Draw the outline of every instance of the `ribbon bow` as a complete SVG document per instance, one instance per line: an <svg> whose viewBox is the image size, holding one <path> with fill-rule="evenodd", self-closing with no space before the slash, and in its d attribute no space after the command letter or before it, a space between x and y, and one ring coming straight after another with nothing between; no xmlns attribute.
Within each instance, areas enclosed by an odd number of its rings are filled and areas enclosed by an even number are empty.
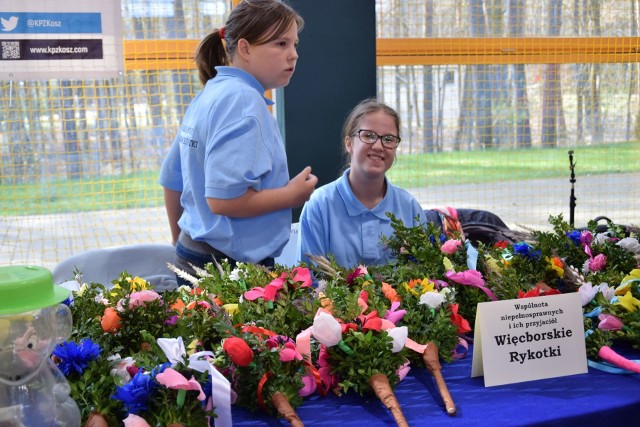
<svg viewBox="0 0 640 427"><path fill-rule="evenodd" d="M231 404L231 389L229 381L210 363L204 358L215 356L211 351L202 351L190 355L188 361L188 368L203 372L208 371L211 377L212 383L212 399L216 404L216 411L215 427L232 427ZM166 355L169 362L173 365L183 362L186 350L181 336L177 338L158 338L157 343Z"/></svg>

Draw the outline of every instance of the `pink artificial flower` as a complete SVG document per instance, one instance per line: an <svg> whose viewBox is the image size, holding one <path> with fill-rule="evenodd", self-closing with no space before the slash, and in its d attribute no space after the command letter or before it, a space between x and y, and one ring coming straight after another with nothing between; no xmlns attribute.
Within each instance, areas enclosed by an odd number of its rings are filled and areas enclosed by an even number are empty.
<svg viewBox="0 0 640 427"><path fill-rule="evenodd" d="M457 239L449 239L441 246L440 250L444 253L451 255L457 252L462 245L461 241Z"/></svg>
<svg viewBox="0 0 640 427"><path fill-rule="evenodd" d="M131 293L129 303L129 309L139 306L146 306L146 303L160 299L162 298L158 293L152 290L144 290Z"/></svg>
<svg viewBox="0 0 640 427"><path fill-rule="evenodd" d="M383 318L393 323L394 325L401 321L405 314L406 314L406 310L402 309L403 310L398 310L399 306L400 306L400 302L393 302L389 310L388 310Z"/></svg>
<svg viewBox="0 0 640 427"><path fill-rule="evenodd" d="M359 265L360 266L356 267L354 271L348 275L346 280L347 284L351 285L356 278L364 276L368 274L368 272L365 266Z"/></svg>
<svg viewBox="0 0 640 427"><path fill-rule="evenodd" d="M624 325L620 318L616 316L608 314L600 314L598 317L600 321L597 327L602 330L621 330Z"/></svg>
<svg viewBox="0 0 640 427"><path fill-rule="evenodd" d="M407 361L397 369L397 373L399 377L399 382L403 380L411 369L409 360Z"/></svg>
<svg viewBox="0 0 640 427"><path fill-rule="evenodd" d="M593 240L593 236L591 232L587 231L582 231L580 238L581 244L584 246L590 246Z"/></svg>
<svg viewBox="0 0 640 427"><path fill-rule="evenodd" d="M313 375L309 374L302 377L303 387L298 391L299 396L304 397L308 396L314 393L317 389L317 384Z"/></svg>
<svg viewBox="0 0 640 427"><path fill-rule="evenodd" d="M470 285L478 287L484 286L485 284L484 280L481 273L476 270L468 270L461 272L456 273L455 271L451 270L445 273L445 277L457 283L461 284Z"/></svg>
<svg viewBox="0 0 640 427"><path fill-rule="evenodd" d="M603 254L599 254L593 258L592 257L589 261L589 269L592 271L600 271L604 269L606 267L607 263L607 257Z"/></svg>
<svg viewBox="0 0 640 427"><path fill-rule="evenodd" d="M180 373L172 368L168 368L156 376L157 382L169 388L174 389L194 390L199 392L197 399L201 401L205 400L206 396L200 384L193 376L188 380Z"/></svg>
<svg viewBox="0 0 640 427"><path fill-rule="evenodd" d="M328 390L336 388L340 379L335 375L331 375L331 367L329 363L329 355L326 350L327 347L321 346L319 351L318 362L319 369L318 370L322 383L326 385Z"/></svg>
<svg viewBox="0 0 640 427"><path fill-rule="evenodd" d="M259 287L255 287L245 292L243 295L246 300L253 301L259 298L264 298L265 288Z"/></svg>
<svg viewBox="0 0 640 427"><path fill-rule="evenodd" d="M279 353L281 362L288 362L294 360L302 360L303 358L301 354L297 349L294 343L290 342L286 342L283 346Z"/></svg>
<svg viewBox="0 0 640 427"><path fill-rule="evenodd" d="M259 298L263 298L268 301L275 301L277 294L283 287L285 282L290 279L296 282L301 282L300 287L308 287L312 286L312 282L310 270L308 268L300 267L295 267L289 272L283 272L279 277L275 279L263 288L259 287L255 287L244 293L245 299L252 301Z"/></svg>
<svg viewBox="0 0 640 427"><path fill-rule="evenodd" d="M133 414L130 413L123 421L125 427L151 427L144 418L141 417L137 415Z"/></svg>

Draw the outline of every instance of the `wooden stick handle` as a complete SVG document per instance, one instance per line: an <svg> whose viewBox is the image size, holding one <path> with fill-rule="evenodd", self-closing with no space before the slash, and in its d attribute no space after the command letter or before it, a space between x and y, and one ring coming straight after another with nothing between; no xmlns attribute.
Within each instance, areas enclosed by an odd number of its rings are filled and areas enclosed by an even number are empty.
<svg viewBox="0 0 640 427"><path fill-rule="evenodd" d="M398 427L408 427L408 424L405 418L399 403L393 391L386 375L378 373L371 376L369 382L375 394L379 399L390 411Z"/></svg>
<svg viewBox="0 0 640 427"><path fill-rule="evenodd" d="M453 400L449 392L446 384L441 372L441 366L439 360L438 348L434 342L428 342L423 354L423 359L427 368L435 379L436 385L445 405L446 410L449 415L453 416L456 414L457 410Z"/></svg>
<svg viewBox="0 0 640 427"><path fill-rule="evenodd" d="M289 422L292 427L304 427L304 425L286 397L283 393L279 392L275 392L271 398L271 402L278 412L283 418Z"/></svg>

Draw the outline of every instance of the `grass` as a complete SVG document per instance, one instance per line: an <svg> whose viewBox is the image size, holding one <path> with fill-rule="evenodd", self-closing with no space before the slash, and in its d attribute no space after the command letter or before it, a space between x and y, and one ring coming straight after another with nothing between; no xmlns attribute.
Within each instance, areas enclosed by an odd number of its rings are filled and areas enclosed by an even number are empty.
<svg viewBox="0 0 640 427"><path fill-rule="evenodd" d="M535 148L526 150L495 150L452 152L429 154L400 155L388 174L394 184L404 188L428 187L438 185L494 182L562 177L570 178L568 148L543 149ZM163 205L162 189L157 182L158 171L148 171L124 176L111 176L69 181L52 181L30 184L10 185L0 184L0 216L46 214L69 212L155 207ZM636 172L640 170L640 143L625 143L572 148L576 174L578 178L585 175Z"/></svg>
<svg viewBox="0 0 640 427"><path fill-rule="evenodd" d="M497 150L465 151L423 154L400 155L396 163L387 173L393 183L404 188L425 187L448 184L486 183L505 181L526 180L561 177L570 177L570 167L568 151L572 149L576 176L615 173L637 172L640 168L640 142L569 148L536 148L524 150Z"/></svg>

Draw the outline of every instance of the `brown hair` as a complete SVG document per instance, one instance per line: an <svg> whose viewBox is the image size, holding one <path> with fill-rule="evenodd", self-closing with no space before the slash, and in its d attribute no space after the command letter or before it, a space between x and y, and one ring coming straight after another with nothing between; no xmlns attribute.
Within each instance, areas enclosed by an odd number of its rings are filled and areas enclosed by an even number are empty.
<svg viewBox="0 0 640 427"><path fill-rule="evenodd" d="M358 130L360 121L362 117L368 114L382 111L393 118L398 132L398 138L400 135L400 118L398 113L391 107L375 98L368 98L363 100L354 107L346 119L343 127L342 136L343 158L345 162L343 169L347 168L350 161L350 154L347 152L345 144L345 138L354 136Z"/></svg>
<svg viewBox="0 0 640 427"><path fill-rule="evenodd" d="M238 41L245 38L249 43L257 45L265 44L279 37L287 31L295 21L299 33L304 25L304 20L294 9L283 1L277 0L242 0L231 12L222 31L226 44L226 48L222 41L220 29L215 29L201 41L196 51L195 61L199 71L199 79L203 85L216 75L215 66L229 65L236 50Z"/></svg>
<svg viewBox="0 0 640 427"><path fill-rule="evenodd" d="M347 118L344 124L342 136L343 142L346 137L351 137L357 132L359 124L361 118L367 114L373 113L378 111L382 111L395 119L394 120L399 134L400 131L400 118L397 112L386 104L374 98L369 98L362 101L357 105L353 109Z"/></svg>

